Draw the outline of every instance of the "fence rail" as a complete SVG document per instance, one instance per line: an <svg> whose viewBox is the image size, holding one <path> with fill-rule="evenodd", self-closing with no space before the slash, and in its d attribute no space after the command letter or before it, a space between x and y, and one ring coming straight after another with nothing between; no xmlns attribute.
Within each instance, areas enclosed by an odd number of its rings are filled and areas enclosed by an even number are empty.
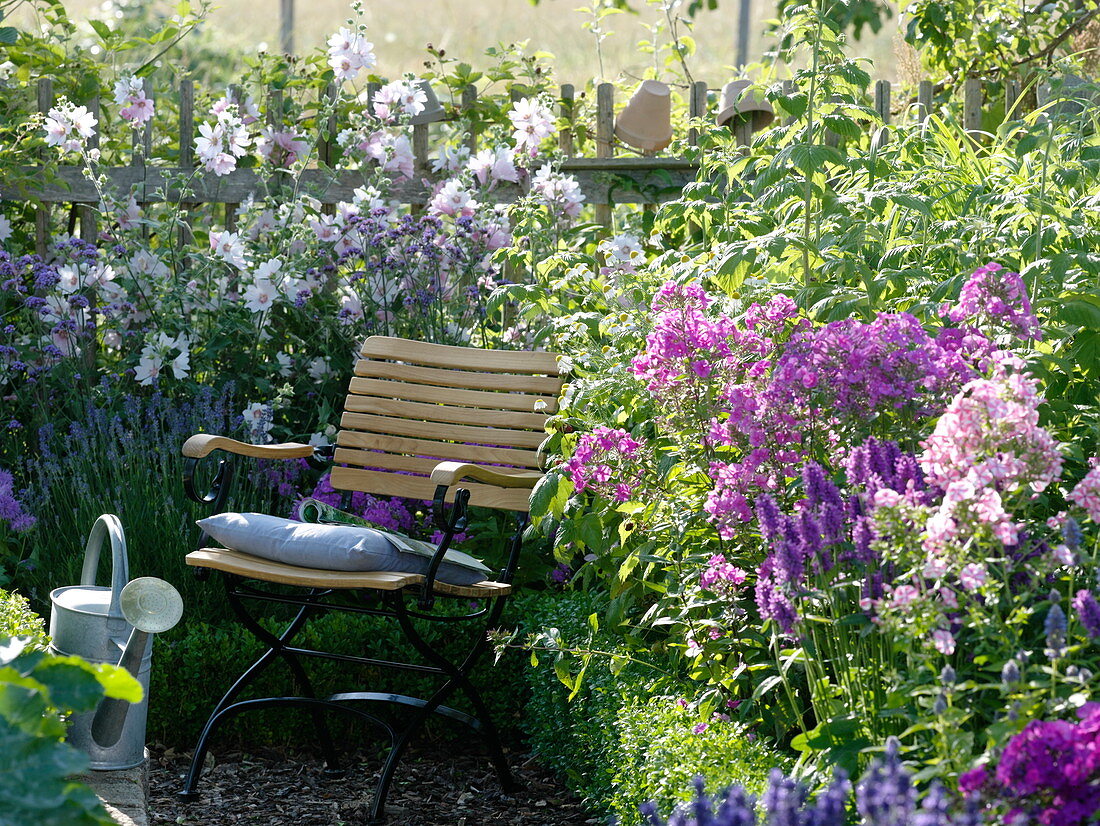
<svg viewBox="0 0 1100 826"><path fill-rule="evenodd" d="M193 81L182 81L178 88L178 154L170 160L154 158L153 121L134 133L129 165L96 168L112 192L134 195L138 203L183 202L189 205L226 204L226 224L233 224L236 205L250 197L293 186L328 205L352 200L354 190L364 182L360 172L330 169L335 154L332 138L318 137L316 167L305 169L295 182L283 174L264 174L252 169L238 169L223 177L196 168L194 156L195 122ZM613 203L655 203L678 198L685 184L695 179L698 164L683 157L617 156L619 147L614 136L615 88L605 82L596 88L594 158L576 155L576 87L566 84L559 88L559 111L566 125L559 133L559 147L565 157L560 168L576 177L588 203L595 205L597 220L608 224ZM47 175L44 167L24 170L23 180L34 180L33 189L20 189L0 179L0 200L40 202L36 217L36 239L39 252L47 250L51 205L72 204L70 229L78 219L82 238L95 239L97 191L79 166L62 165ZM415 177L393 185L391 198L410 205L423 205L442 176L430 171L431 124L421 124L411 127ZM982 81L971 78L964 83L962 116L964 130L978 130L981 125L984 103ZM688 115L693 120L709 117L711 90L703 80L688 89ZM933 93L932 82L921 82L914 106L895 107L899 114L923 121L931 112ZM892 83L881 79L873 85L873 106L886 125L895 117L891 107ZM54 104L53 82L41 77L37 89L37 107L45 114ZM488 196L496 202L510 202L524 194L521 186L505 183ZM751 122L746 118L732 126L738 143L745 145L751 141ZM268 92L268 119L271 124L282 105L282 92L273 89ZM459 112L471 109L477 102L477 90L471 86L462 93ZM1006 112L1019 95L1019 85L1009 83L1005 94ZM472 131L465 139L466 148L476 152L480 135ZM690 146L698 144L698 128L690 127L685 137ZM98 97L84 103L99 118L100 102ZM337 134L335 114L326 123L328 136ZM322 95L334 98L337 90L331 85ZM92 139L91 149L99 146L99 135Z"/></svg>

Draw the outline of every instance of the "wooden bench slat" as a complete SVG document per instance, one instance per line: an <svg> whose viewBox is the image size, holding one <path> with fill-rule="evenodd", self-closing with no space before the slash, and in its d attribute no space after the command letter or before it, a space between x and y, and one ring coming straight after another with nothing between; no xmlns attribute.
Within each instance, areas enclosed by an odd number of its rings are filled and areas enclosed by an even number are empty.
<svg viewBox="0 0 1100 826"><path fill-rule="evenodd" d="M556 396L560 391L563 383L560 378L552 377L519 375L507 373L482 373L426 367L360 359L353 368L356 376L369 378L392 379L401 382L475 390L515 391L521 393L550 394Z"/></svg>
<svg viewBox="0 0 1100 826"><path fill-rule="evenodd" d="M341 428L374 433L462 443L471 445L528 448L538 448L546 438L545 433L505 428L479 427L396 418L351 412L345 412L341 418Z"/></svg>
<svg viewBox="0 0 1100 826"><path fill-rule="evenodd" d="M365 449L419 457L437 457L441 459L456 460L475 464L504 465L537 470L541 469L537 452L506 448L483 447L445 442L438 442L346 430L338 432L337 444L344 447Z"/></svg>
<svg viewBox="0 0 1100 826"><path fill-rule="evenodd" d="M352 395L346 397L344 410L350 412L386 416L441 423L478 425L545 432L546 415L541 414L499 410L477 409L439 404L426 404L409 401Z"/></svg>
<svg viewBox="0 0 1100 826"><path fill-rule="evenodd" d="M346 464L371 469L377 469L406 472L429 476L441 460L428 457L417 457L376 451L358 450L343 447L339 447L335 450L334 461L338 464Z"/></svg>
<svg viewBox="0 0 1100 826"><path fill-rule="evenodd" d="M545 403L545 413L550 414L557 412L558 406L556 394L534 395L504 392L491 392L397 382L380 379L353 377L350 383L350 392L355 395L385 398L397 398L427 403L438 403L477 408L512 410L522 412L533 412L537 402Z"/></svg>
<svg viewBox="0 0 1100 826"><path fill-rule="evenodd" d="M436 486L429 478L355 468L336 467L331 470L330 480L334 489L360 491L377 495L396 496L427 501L433 500ZM529 510L530 491L523 488L500 488L492 486L463 482L461 487L469 491L471 505L525 512ZM452 499L456 488L451 488L448 499Z"/></svg>
<svg viewBox="0 0 1100 826"><path fill-rule="evenodd" d="M205 548L186 555L188 566L214 569L237 575L275 583L308 587L346 589L363 588L392 591L423 584L424 576L419 574L377 571L357 572L335 571L295 566L232 550L217 548ZM488 581L462 587L436 581L434 589L437 593L454 596L476 598L504 596L511 592L511 585Z"/></svg>
<svg viewBox="0 0 1100 826"><path fill-rule="evenodd" d="M542 374L554 376L558 374L557 356L552 353L532 351L486 350L461 346L445 345L384 336L372 336L365 341L360 353L361 358L394 359L423 365L479 372L501 372L525 374Z"/></svg>

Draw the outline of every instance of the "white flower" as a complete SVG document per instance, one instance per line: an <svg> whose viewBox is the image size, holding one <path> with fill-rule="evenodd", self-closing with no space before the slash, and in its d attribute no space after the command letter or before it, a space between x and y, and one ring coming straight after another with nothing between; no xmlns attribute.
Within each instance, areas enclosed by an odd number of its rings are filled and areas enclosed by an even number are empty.
<svg viewBox="0 0 1100 826"><path fill-rule="evenodd" d="M458 180L451 180L446 183L433 198L429 208L436 213L454 216L458 215L465 216L472 215L479 205L473 198L472 194L464 189Z"/></svg>
<svg viewBox="0 0 1100 826"><path fill-rule="evenodd" d="M142 352L139 362L135 370L135 380L142 385L151 385L159 376L164 364L163 359L150 348L147 346Z"/></svg>
<svg viewBox="0 0 1100 826"><path fill-rule="evenodd" d="M537 154L539 145L543 139L554 133L553 116L549 109L538 99L524 98L514 104L508 115L514 129L513 138L516 142L515 152L526 151L532 158Z"/></svg>
<svg viewBox="0 0 1100 826"><path fill-rule="evenodd" d="M256 270L255 275L256 280L266 280L270 281L275 274L278 273L282 265L282 260L275 258L267 261L259 265Z"/></svg>
<svg viewBox="0 0 1100 826"><path fill-rule="evenodd" d="M237 233L225 231L223 232L210 232L210 246L214 253L224 261L240 269L246 268L244 245Z"/></svg>
<svg viewBox="0 0 1100 826"><path fill-rule="evenodd" d="M16 67L11 61L5 61L0 64L0 82L6 81L10 78Z"/></svg>
<svg viewBox="0 0 1100 826"><path fill-rule="evenodd" d="M452 147L444 146L439 149L438 157L432 161L432 170L437 173L441 172L456 173L465 166L470 158L470 150L464 146Z"/></svg>
<svg viewBox="0 0 1100 826"><path fill-rule="evenodd" d="M316 218L310 220L309 224L318 240L324 242L335 242L339 236L339 227L336 225L335 216L327 215L321 215Z"/></svg>
<svg viewBox="0 0 1100 826"><path fill-rule="evenodd" d="M518 182L518 174L514 161L514 153L507 147L500 147L495 150L485 148L470 160L468 167L478 181L480 185L485 186L501 181Z"/></svg>
<svg viewBox="0 0 1100 826"><path fill-rule="evenodd" d="M189 354L189 350L184 349L172 360L171 365L173 374L176 379L183 379L190 373Z"/></svg>
<svg viewBox="0 0 1100 826"><path fill-rule="evenodd" d="M169 268L155 254L144 248L140 248L130 260L130 267L133 272L146 275L158 279L166 279L170 274Z"/></svg>
<svg viewBox="0 0 1100 826"><path fill-rule="evenodd" d="M275 358L277 366L277 373L283 377L287 377L291 375L293 363L290 355L284 351L280 351Z"/></svg>
<svg viewBox="0 0 1100 826"><path fill-rule="evenodd" d="M268 434L272 427L273 411L270 405L262 403L253 403L248 405L242 414L246 428L248 428L250 441L255 444L270 443L271 439Z"/></svg>
<svg viewBox="0 0 1100 826"><path fill-rule="evenodd" d="M602 241L598 246L598 251L602 253L610 266L632 270L638 264L644 262L644 254L639 239L629 234L621 234Z"/></svg>
<svg viewBox="0 0 1100 826"><path fill-rule="evenodd" d="M572 176L555 173L547 163L535 175L531 183L531 192L546 205L561 212L568 217L577 217L585 198L576 179Z"/></svg>
<svg viewBox="0 0 1100 826"><path fill-rule="evenodd" d="M71 294L82 287L84 280L78 268L71 266L66 266L58 269L58 274L59 280L56 287L63 293L67 295Z"/></svg>
<svg viewBox="0 0 1100 826"><path fill-rule="evenodd" d="M361 33L342 27L328 39L329 64L341 80L355 80L361 70L373 68L376 61L372 45Z"/></svg>
<svg viewBox="0 0 1100 826"><path fill-rule="evenodd" d="M271 281L258 278L253 284L246 288L242 298L247 309L254 313L269 311L272 307L275 299L278 295L278 290Z"/></svg>
<svg viewBox="0 0 1100 826"><path fill-rule="evenodd" d="M310 363L307 371L310 377L316 380L320 380L324 378L332 372L331 368L324 357L319 356L313 359Z"/></svg>
<svg viewBox="0 0 1100 826"><path fill-rule="evenodd" d="M12 227L9 219L4 215L0 213L0 243L2 243L11 237L12 232Z"/></svg>
<svg viewBox="0 0 1100 826"><path fill-rule="evenodd" d="M211 124L202 122L199 127L200 136L195 141L195 151L199 158L205 163L209 162L223 151L222 145L226 132L220 123Z"/></svg>

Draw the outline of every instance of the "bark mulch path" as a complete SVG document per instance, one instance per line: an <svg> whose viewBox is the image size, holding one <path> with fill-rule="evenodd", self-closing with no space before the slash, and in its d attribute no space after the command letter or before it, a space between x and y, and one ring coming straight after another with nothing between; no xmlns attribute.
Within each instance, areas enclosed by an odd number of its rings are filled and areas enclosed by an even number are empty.
<svg viewBox="0 0 1100 826"><path fill-rule="evenodd" d="M381 761L376 757L361 756L346 759L347 776L334 780L323 777L321 762L315 756L298 757L272 751L255 754L224 753L205 771L200 785L201 801L185 805L176 796L188 764L187 756L170 750L151 749L149 812L152 826L179 824L185 826L355 826L366 822ZM489 761L482 753L450 747L428 745L405 754L387 803L388 826L480 826L485 823L506 826L592 826L605 820L587 812L554 776L526 754L511 752L508 757L520 789L514 796L504 795Z"/></svg>

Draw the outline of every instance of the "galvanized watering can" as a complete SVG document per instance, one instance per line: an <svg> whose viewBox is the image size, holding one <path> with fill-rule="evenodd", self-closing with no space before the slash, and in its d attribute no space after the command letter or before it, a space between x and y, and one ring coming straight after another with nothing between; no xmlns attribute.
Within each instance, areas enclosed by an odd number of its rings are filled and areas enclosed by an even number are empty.
<svg viewBox="0 0 1100 826"><path fill-rule="evenodd" d="M143 762L153 633L169 630L181 618L183 606L178 592L165 581L146 576L128 583L128 559L124 533L118 517L109 514L99 517L88 536L80 585L57 588L51 592L50 649L60 655L77 655L93 663L117 664L129 671L143 686L143 700L136 704L110 699L104 700L95 711L74 716L68 735L68 742L89 755L92 770L112 770L130 768ZM111 586L96 586L95 581L101 549L108 538L111 546Z"/></svg>

